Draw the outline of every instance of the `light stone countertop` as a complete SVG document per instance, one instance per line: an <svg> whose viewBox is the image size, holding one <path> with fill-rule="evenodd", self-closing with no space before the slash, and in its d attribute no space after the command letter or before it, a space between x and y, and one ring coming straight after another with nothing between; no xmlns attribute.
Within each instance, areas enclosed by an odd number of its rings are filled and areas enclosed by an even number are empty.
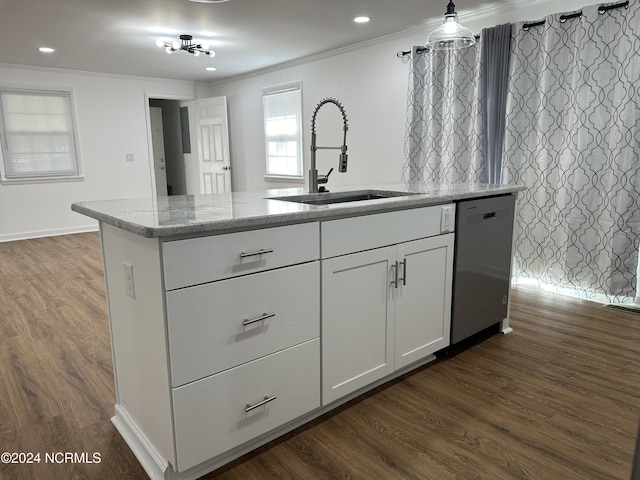
<svg viewBox="0 0 640 480"><path fill-rule="evenodd" d="M379 184L346 188L332 188L330 193L317 194L318 197L327 198L337 193L356 190L407 192L407 196L323 205L311 205L269 198L306 194L306 188L295 188L207 195L181 195L145 198L79 202L71 204L72 210L97 220L148 238L223 233L362 215L439 204L522 191L525 187L517 185L415 184Z"/></svg>

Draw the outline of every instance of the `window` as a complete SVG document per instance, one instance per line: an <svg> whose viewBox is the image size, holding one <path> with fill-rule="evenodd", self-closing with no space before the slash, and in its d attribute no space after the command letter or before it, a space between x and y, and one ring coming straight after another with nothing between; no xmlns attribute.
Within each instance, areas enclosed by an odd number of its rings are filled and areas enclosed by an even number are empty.
<svg viewBox="0 0 640 480"><path fill-rule="evenodd" d="M302 163L301 97L300 84L294 86L282 87L263 92L266 162L266 173L268 177L303 178Z"/></svg>
<svg viewBox="0 0 640 480"><path fill-rule="evenodd" d="M2 180L6 182L79 177L79 172L71 104L70 91L46 91L7 89L0 88L0 138L2 158Z"/></svg>

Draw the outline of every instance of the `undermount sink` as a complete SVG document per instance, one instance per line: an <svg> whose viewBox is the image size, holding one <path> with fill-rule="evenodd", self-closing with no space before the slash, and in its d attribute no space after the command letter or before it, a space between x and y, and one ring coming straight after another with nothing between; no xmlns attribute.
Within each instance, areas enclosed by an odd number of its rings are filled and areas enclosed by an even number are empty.
<svg viewBox="0 0 640 480"><path fill-rule="evenodd" d="M330 193L321 193L275 197L269 197L270 200L277 200L315 205L327 205L331 204L353 202L393 198L414 195L413 193L398 191L372 190L360 190L353 191Z"/></svg>

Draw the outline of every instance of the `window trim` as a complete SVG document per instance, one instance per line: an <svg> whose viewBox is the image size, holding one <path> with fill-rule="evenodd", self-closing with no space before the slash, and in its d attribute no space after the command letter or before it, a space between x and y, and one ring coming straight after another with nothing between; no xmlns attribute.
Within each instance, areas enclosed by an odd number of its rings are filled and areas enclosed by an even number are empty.
<svg viewBox="0 0 640 480"><path fill-rule="evenodd" d="M265 181L271 182L275 181L300 183L304 183L304 139L303 130L302 81L296 81L285 84L262 88L263 116L263 130L264 128L264 97L271 94L282 93L295 90L299 91L300 99L300 110L299 127L300 133L299 138L300 160L300 175L291 175L268 173L269 160L266 131L264 134L264 143L265 173L264 177Z"/></svg>
<svg viewBox="0 0 640 480"><path fill-rule="evenodd" d="M73 182L84 181L84 174L79 141L79 133L77 121L77 112L75 98L75 92L72 87L64 86L46 86L36 85L28 86L4 83L0 83L0 93L8 92L11 93L22 93L63 94L68 97L74 148L75 152L76 174L72 175L51 175L16 177L7 177L5 167L3 149L0 144L0 185L17 185ZM2 118L0 121L5 122Z"/></svg>

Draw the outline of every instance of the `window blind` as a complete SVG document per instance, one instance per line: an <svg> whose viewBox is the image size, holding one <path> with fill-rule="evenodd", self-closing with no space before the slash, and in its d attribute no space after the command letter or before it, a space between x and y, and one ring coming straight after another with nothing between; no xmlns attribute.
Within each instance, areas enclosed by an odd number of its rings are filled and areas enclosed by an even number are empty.
<svg viewBox="0 0 640 480"><path fill-rule="evenodd" d="M78 166L70 98L70 92L58 91L26 91L0 90L0 131L5 179L23 179L47 177L78 176Z"/></svg>
<svg viewBox="0 0 640 480"><path fill-rule="evenodd" d="M265 93L263 97L264 109L265 142L267 163L266 168L267 175L281 176L302 177L302 146L301 123L301 102L300 87L286 90Z"/></svg>

